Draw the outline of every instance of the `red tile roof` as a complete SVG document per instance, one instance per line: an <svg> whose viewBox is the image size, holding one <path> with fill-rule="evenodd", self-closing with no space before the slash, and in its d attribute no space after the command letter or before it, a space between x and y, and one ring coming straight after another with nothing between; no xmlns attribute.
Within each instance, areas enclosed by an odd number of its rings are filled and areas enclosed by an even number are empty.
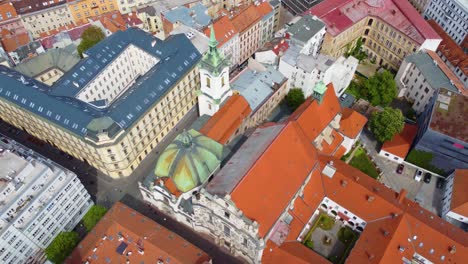
<svg viewBox="0 0 468 264"><path fill-rule="evenodd" d="M443 56L447 58L450 63L454 66L458 66L460 62L468 58L468 55L466 55L461 47L451 38L435 20L428 20L429 25L433 28L442 39L442 41L438 47L437 51L441 52Z"/></svg>
<svg viewBox="0 0 468 264"><path fill-rule="evenodd" d="M366 123L367 123L367 118L361 114L354 110L349 108L343 108L339 131L341 133L345 136L352 139L355 139L361 131Z"/></svg>
<svg viewBox="0 0 468 264"><path fill-rule="evenodd" d="M213 23L213 26L215 31L215 35L218 42L218 47L222 46L238 33L237 29L234 26L228 16L223 16L217 20ZM206 27L204 31L205 34L208 38L210 35L210 27Z"/></svg>
<svg viewBox="0 0 468 264"><path fill-rule="evenodd" d="M258 11L255 5L250 5L250 6L243 10L238 14L234 17L231 19L232 23L238 32L242 33L243 32L248 29L256 23L262 19L261 15Z"/></svg>
<svg viewBox="0 0 468 264"><path fill-rule="evenodd" d="M322 149L320 153L327 155L337 156L339 154L337 152L341 146L341 145L344 140L343 136L336 131L337 130L332 130L331 135L332 140L329 144L325 139L322 142ZM337 158L341 158L341 155L340 157Z"/></svg>
<svg viewBox="0 0 468 264"><path fill-rule="evenodd" d="M241 95L237 94L238 95L232 95L226 102L219 110L218 112L214 114L200 130L201 133L213 139L222 144L225 144L242 124L245 118L247 118L252 111L248 103L245 98Z"/></svg>
<svg viewBox="0 0 468 264"><path fill-rule="evenodd" d="M4 30L3 29L2 34L1 41L6 52L10 52L14 51L18 48L27 44L31 41L30 40L28 33L26 32L21 33L17 34L10 34Z"/></svg>
<svg viewBox="0 0 468 264"><path fill-rule="evenodd" d="M137 12L133 11L135 12L128 13L123 15L124 21L126 22L127 26L132 27L136 27L143 24L143 23L139 18L137 15Z"/></svg>
<svg viewBox="0 0 468 264"><path fill-rule="evenodd" d="M421 45L427 39L441 39L438 35L427 23L422 17L407 0L326 0L316 5L304 13L315 15L320 18L327 26L327 32L334 36L338 35L359 21L370 16L378 18L393 26L404 34L411 38Z"/></svg>
<svg viewBox="0 0 468 264"><path fill-rule="evenodd" d="M269 14L273 11L273 9L269 2L265 1L256 6L257 11L261 16L265 16Z"/></svg>
<svg viewBox="0 0 468 264"><path fill-rule="evenodd" d="M91 263L124 263L128 260L132 263L156 263L158 259L166 262L169 258L171 263L207 263L211 260L207 254L174 233L125 205L117 201L113 206L86 237L81 241L71 254L65 261L66 264L81 264L88 260ZM121 254L117 253L117 248L121 248L125 251ZM144 249L144 255L138 252L139 248ZM124 239L119 242L119 234Z"/></svg>
<svg viewBox="0 0 468 264"><path fill-rule="evenodd" d="M5 1L1 3L0 4L0 16L2 17L2 21L1 19L0 22L3 22L17 17L17 13L13 5L10 1ZM9 11L10 17L7 14Z"/></svg>
<svg viewBox="0 0 468 264"><path fill-rule="evenodd" d="M17 13L22 15L25 14L45 9L64 4L66 3L65 1L57 0L13 0L10 2L12 2L15 8Z"/></svg>
<svg viewBox="0 0 468 264"><path fill-rule="evenodd" d="M341 111L341 107L338 99L335 94L333 84L331 83L327 85L327 90L323 98L322 103L319 104L317 100L315 100L310 97L290 116L289 120L296 120L299 124L310 141L315 140L320 134Z"/></svg>
<svg viewBox="0 0 468 264"><path fill-rule="evenodd" d="M332 263L320 255L306 247L297 241L289 241L284 243L279 247L274 244L270 239L267 243L266 248L263 252L262 263L269 264L283 264L287 263L302 264L307 264L311 263L318 264L327 264Z"/></svg>
<svg viewBox="0 0 468 264"><path fill-rule="evenodd" d="M383 150L401 158L406 158L417 132L417 126L415 125L405 124L402 132L396 135L389 141L387 141L383 144L382 149Z"/></svg>
<svg viewBox="0 0 468 264"><path fill-rule="evenodd" d="M317 158L317 153L311 144L304 144L308 140L296 122L289 122L281 131L271 143L271 145L259 156L257 160L234 189L231 193L231 199L242 212L249 218L259 223L259 237L265 237L286 208L291 199L299 189L311 171ZM275 180L271 179L276 175L284 175L286 178Z"/></svg>
<svg viewBox="0 0 468 264"><path fill-rule="evenodd" d="M461 215L468 216L468 194L467 190L468 184L468 169L457 169L454 173L454 181L453 185L451 205L450 206L452 211L456 213Z"/></svg>

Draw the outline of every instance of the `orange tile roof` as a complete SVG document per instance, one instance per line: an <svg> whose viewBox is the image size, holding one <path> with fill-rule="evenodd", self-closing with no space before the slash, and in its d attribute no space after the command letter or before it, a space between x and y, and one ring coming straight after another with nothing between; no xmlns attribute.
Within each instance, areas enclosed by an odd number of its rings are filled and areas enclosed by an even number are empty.
<svg viewBox="0 0 468 264"><path fill-rule="evenodd" d="M332 140L332 141L329 145L324 139L322 142L322 149L320 152L320 153L328 155L332 155L335 156L335 154L341 146L341 145L344 140L343 136L336 131L337 130L332 130L331 134Z"/></svg>
<svg viewBox="0 0 468 264"><path fill-rule="evenodd" d="M457 169L454 173L454 181L453 185L451 205L450 206L452 211L456 213L461 215L468 216L468 194L467 190L468 184L468 169Z"/></svg>
<svg viewBox="0 0 468 264"><path fill-rule="evenodd" d="M338 99L334 91L333 83L327 84L327 91L326 91L321 104L320 104L315 100L310 97L290 116L289 120L296 120L299 124L310 141L315 140L318 136L330 123L334 119L337 114L341 112L341 107Z"/></svg>
<svg viewBox="0 0 468 264"><path fill-rule="evenodd" d="M333 156L337 158L341 158L346 152L346 148L342 146L340 146L338 150L337 150Z"/></svg>
<svg viewBox="0 0 468 264"><path fill-rule="evenodd" d="M453 84L459 91L461 93L465 95L468 95L468 89L465 89L464 85L460 80L448 67L436 53L432 51L428 50L425 51L430 55L433 60L437 61L437 65L444 73L453 83Z"/></svg>
<svg viewBox="0 0 468 264"><path fill-rule="evenodd" d="M174 233L125 205L117 201L113 206L86 237L81 241L71 254L65 261L66 264L81 264L88 260L91 263L124 263L128 260L132 263L155 263L158 259L166 261L170 258L170 263L209 263L210 257L204 252ZM120 254L116 251L118 247L125 247L126 244L125 253ZM138 252L139 248L143 248L144 254ZM122 236L123 240L119 242L119 234Z"/></svg>
<svg viewBox="0 0 468 264"><path fill-rule="evenodd" d="M262 18L257 9L255 5L251 5L232 18L232 23L237 30L237 31L241 33L248 29Z"/></svg>
<svg viewBox="0 0 468 264"><path fill-rule="evenodd" d="M296 122L290 122L285 126L271 143L271 144L261 155L231 193L231 198L239 209L249 218L259 223L259 237L265 237L282 213L287 208L288 204L305 180L314 166L317 155L316 151L311 144L302 144L308 141L304 134ZM271 180L273 175L283 175L288 177L281 180Z"/></svg>
<svg viewBox="0 0 468 264"><path fill-rule="evenodd" d="M339 130L338 131L348 138L355 139L361 131L366 123L367 123L367 118L361 114L354 110L350 108L343 108L342 113Z"/></svg>
<svg viewBox="0 0 468 264"><path fill-rule="evenodd" d="M234 26L228 16L223 16L214 22L213 25L215 31L215 35L218 42L218 47L220 47L230 40L230 39L238 33L237 29ZM208 38L210 35L210 29L208 26L204 31L205 34Z"/></svg>
<svg viewBox="0 0 468 264"><path fill-rule="evenodd" d="M247 118L252 111L246 99L242 95L236 94L238 95L232 95L226 102L219 110L218 112L214 114L200 130L201 133L213 139L222 144L225 144L242 124L245 118Z"/></svg>
<svg viewBox="0 0 468 264"><path fill-rule="evenodd" d="M13 5L10 1L2 1L2 3L0 3L0 14L3 19L2 18L1 22L15 18L18 16L16 10ZM10 15L10 17L8 17L7 13L11 14Z"/></svg>
<svg viewBox="0 0 468 264"><path fill-rule="evenodd" d="M28 33L26 32L21 33L12 35L3 35L4 32L2 30L2 37L1 41L6 52L10 52L14 51L18 48L27 44L31 41L30 40Z"/></svg>
<svg viewBox="0 0 468 264"><path fill-rule="evenodd" d="M94 21L98 21L98 20L102 23L104 27L113 33L120 30L124 31L127 28L125 20L122 15L119 11L114 11L106 13L105 13L98 16L88 18Z"/></svg>
<svg viewBox="0 0 468 264"><path fill-rule="evenodd" d="M383 144L382 149L383 150L404 159L408 153L415 137L417 132L417 126L415 125L405 124L402 132L396 135L395 134L391 141L387 141Z"/></svg>
<svg viewBox="0 0 468 264"><path fill-rule="evenodd" d="M311 263L318 264L326 264L331 263L320 255L306 247L297 241L289 241L284 243L279 247L269 240L266 245L266 247L263 252L262 263L269 264L282 264L287 263L302 264L300 263L307 264Z"/></svg>
<svg viewBox="0 0 468 264"><path fill-rule="evenodd" d="M439 45L437 51L441 52L448 60L453 66L458 66L459 63L468 57L464 52L462 48L453 40L435 20L428 20L429 25L433 28L442 39L442 41Z"/></svg>
<svg viewBox="0 0 468 264"><path fill-rule="evenodd" d="M256 6L259 15L264 16L265 16L272 12L273 10L272 6L266 1L265 1Z"/></svg>

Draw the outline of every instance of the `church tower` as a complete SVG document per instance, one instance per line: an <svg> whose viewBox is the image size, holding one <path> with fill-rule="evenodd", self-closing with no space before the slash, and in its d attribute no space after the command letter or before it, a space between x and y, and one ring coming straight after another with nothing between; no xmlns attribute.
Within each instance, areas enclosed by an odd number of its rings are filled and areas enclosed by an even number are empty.
<svg viewBox="0 0 468 264"><path fill-rule="evenodd" d="M200 116L206 114L210 116L214 115L219 110L220 106L232 93L229 83L229 64L227 59L221 54L217 48L218 43L216 39L213 26L211 26L209 45L209 49L200 62L200 68L199 72L200 74L201 90L198 97L199 113Z"/></svg>

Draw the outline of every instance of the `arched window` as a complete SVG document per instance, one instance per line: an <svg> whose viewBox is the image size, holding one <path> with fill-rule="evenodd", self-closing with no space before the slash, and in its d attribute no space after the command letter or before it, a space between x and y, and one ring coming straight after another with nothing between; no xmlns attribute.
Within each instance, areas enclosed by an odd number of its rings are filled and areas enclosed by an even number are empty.
<svg viewBox="0 0 468 264"><path fill-rule="evenodd" d="M373 22L373 19L370 19L368 22L368 26L371 26Z"/></svg>

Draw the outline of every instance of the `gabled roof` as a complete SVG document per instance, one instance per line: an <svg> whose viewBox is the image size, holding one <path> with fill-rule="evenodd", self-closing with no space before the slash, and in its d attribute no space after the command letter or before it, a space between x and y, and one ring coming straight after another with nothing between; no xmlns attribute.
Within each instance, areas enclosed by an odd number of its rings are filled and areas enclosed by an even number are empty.
<svg viewBox="0 0 468 264"><path fill-rule="evenodd" d="M247 118L252 111L248 103L242 95L236 94L231 96L219 110L219 111L212 116L205 124L200 130L200 132L222 144L226 143L240 126L246 117Z"/></svg>
<svg viewBox="0 0 468 264"><path fill-rule="evenodd" d="M231 20L233 24L237 31L241 33L248 29L262 18L257 9L255 5L250 5L250 6L243 10L238 14L234 17Z"/></svg>
<svg viewBox="0 0 468 264"><path fill-rule="evenodd" d="M66 4L66 2L62 0L14 0L10 2L12 2L18 14L22 15L33 12L57 6Z"/></svg>
<svg viewBox="0 0 468 264"><path fill-rule="evenodd" d="M295 122L289 122L284 127L270 143L268 147L257 159L231 193L231 198L237 207L249 218L259 223L259 233L260 237L265 237L286 208L294 195L299 191L300 187L314 167L317 156L316 150L309 144L304 144L307 140L303 132ZM255 144L256 138L251 136L245 144ZM272 180L273 175L282 175L285 177ZM241 155L245 154L241 149L234 155ZM236 166L236 164L227 163L231 166Z"/></svg>
<svg viewBox="0 0 468 264"><path fill-rule="evenodd" d="M413 141L416 136L417 132L417 125L405 124L403 129L401 133L394 135L390 141L387 141L383 144L382 149L383 150L401 158L405 159L412 145Z"/></svg>
<svg viewBox="0 0 468 264"><path fill-rule="evenodd" d="M342 111L342 115L340 123L340 126L338 130L341 133L345 136L352 139L356 138L363 128L364 126L367 122L367 118L361 114L354 110L350 108L343 108Z"/></svg>
<svg viewBox="0 0 468 264"><path fill-rule="evenodd" d="M27 61L16 66L15 70L28 76L33 78L39 75L48 70L54 69L58 69L63 72L67 72L69 70L80 61L79 57L75 55L71 54L67 52L63 49L51 49Z"/></svg>
<svg viewBox="0 0 468 264"><path fill-rule="evenodd" d="M90 260L95 263L123 263L128 260L134 263L156 263L158 259L163 261L170 260L170 263L187 263L200 264L210 262L210 256L206 253L181 237L122 203L117 201L106 214L78 245L71 254L65 261L66 264L80 264ZM138 250L143 250L143 254L139 254ZM132 254L127 254L124 252L132 252Z"/></svg>
<svg viewBox="0 0 468 264"><path fill-rule="evenodd" d="M318 136L330 123L335 117L335 116L341 112L341 107L338 99L334 91L333 83L327 84L327 89L325 93L322 101L319 105L318 101L310 97L290 116L289 120L293 120L297 121L310 141L314 141Z"/></svg>
<svg viewBox="0 0 468 264"><path fill-rule="evenodd" d="M305 14L313 14L320 18L327 26L327 32L334 36L343 32L356 23L368 17L377 17L412 39L421 45L427 39L441 39L438 35L427 23L422 17L407 0L326 0L309 9Z"/></svg>
<svg viewBox="0 0 468 264"><path fill-rule="evenodd" d="M263 1L265 2L261 2L258 6L257 4L256 8L260 16L265 16L271 13L272 13L273 9L269 2L267 1Z"/></svg>
<svg viewBox="0 0 468 264"><path fill-rule="evenodd" d="M111 11L113 12L109 12L99 15L100 16L95 16L88 18L91 21L100 21L104 27L112 33L114 33L120 30L124 32L127 27L126 22L124 18L120 12L118 11Z"/></svg>
<svg viewBox="0 0 468 264"><path fill-rule="evenodd" d="M273 250L264 250L262 257L262 263L269 264L282 264L286 263L303 264L308 264L312 263L317 264L327 264L332 263L317 253L304 246L304 245L297 241L289 241L284 243L278 247L272 243L269 239L266 246L268 248L266 249L273 248Z"/></svg>
<svg viewBox="0 0 468 264"><path fill-rule="evenodd" d="M468 59L468 55L463 51L462 47L455 42L444 30L435 20L428 20L429 25L433 28L442 39L442 41L438 47L437 51L441 52L444 57L446 57L449 62L455 67L459 65L459 63L467 59ZM468 75L468 73L464 74Z"/></svg>
<svg viewBox="0 0 468 264"><path fill-rule="evenodd" d="M216 39L218 42L218 48L221 47L227 42L235 36L238 32L231 21L228 16L223 16L217 20L212 24L214 28L215 32ZM205 35L208 37L210 36L210 27L206 27L204 30Z"/></svg>
<svg viewBox="0 0 468 264"><path fill-rule="evenodd" d="M17 17L17 13L13 5L10 1L2 1L2 3L0 3L0 15L2 18L1 22L4 22L8 20L13 19ZM11 16L8 16L8 12L9 14Z"/></svg>
<svg viewBox="0 0 468 264"><path fill-rule="evenodd" d="M468 217L468 194L467 190L468 184L468 169L457 169L454 173L454 178L452 194L450 207L452 211L463 216Z"/></svg>

